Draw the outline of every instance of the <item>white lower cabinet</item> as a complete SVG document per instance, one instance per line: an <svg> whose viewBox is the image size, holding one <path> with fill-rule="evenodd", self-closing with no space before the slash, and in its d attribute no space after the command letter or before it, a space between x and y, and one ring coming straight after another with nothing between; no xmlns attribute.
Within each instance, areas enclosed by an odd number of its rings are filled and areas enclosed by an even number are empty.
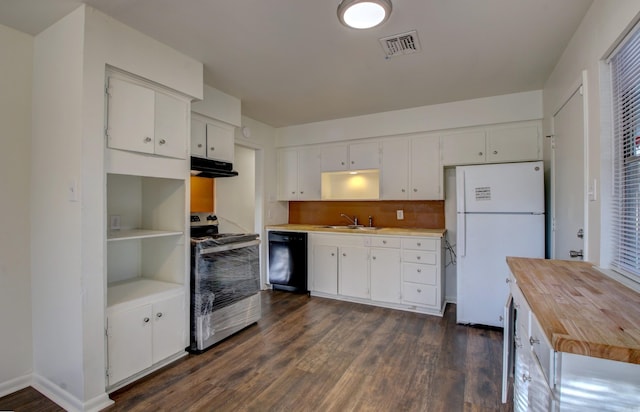
<svg viewBox="0 0 640 412"><path fill-rule="evenodd" d="M184 352L185 346L185 293L181 291L173 296L160 298L154 301L152 296L148 298L151 302L137 305L121 307L116 306L107 309L108 369L108 385L111 386L127 379L178 353Z"/></svg>
<svg viewBox="0 0 640 412"><path fill-rule="evenodd" d="M345 296L366 299L370 298L368 279L368 249L364 247L352 246L344 246L339 248L339 283L338 294Z"/></svg>
<svg viewBox="0 0 640 412"><path fill-rule="evenodd" d="M431 314L442 315L444 305L441 261L441 238L431 238L383 236L352 234L321 234L311 232L310 237L310 274L312 281L311 293L315 295Z"/></svg>

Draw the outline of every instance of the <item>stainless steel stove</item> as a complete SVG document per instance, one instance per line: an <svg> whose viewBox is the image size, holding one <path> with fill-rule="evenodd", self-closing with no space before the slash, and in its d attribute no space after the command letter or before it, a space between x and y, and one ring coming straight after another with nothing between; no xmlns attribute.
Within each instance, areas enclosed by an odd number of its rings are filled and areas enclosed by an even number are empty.
<svg viewBox="0 0 640 412"><path fill-rule="evenodd" d="M258 321L261 317L259 249L259 235L248 233L218 233L218 221L214 214L191 215L191 241L191 335L189 351L193 353L200 353L221 340Z"/></svg>

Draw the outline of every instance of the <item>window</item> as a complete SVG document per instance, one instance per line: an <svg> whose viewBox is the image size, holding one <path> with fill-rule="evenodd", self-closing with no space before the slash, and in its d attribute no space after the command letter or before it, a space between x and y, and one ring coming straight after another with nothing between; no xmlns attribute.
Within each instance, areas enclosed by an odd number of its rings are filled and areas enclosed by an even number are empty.
<svg viewBox="0 0 640 412"><path fill-rule="evenodd" d="M612 214L614 250L612 266L620 272L636 280L640 280L640 30L636 30L625 42L611 59L613 134L613 195Z"/></svg>

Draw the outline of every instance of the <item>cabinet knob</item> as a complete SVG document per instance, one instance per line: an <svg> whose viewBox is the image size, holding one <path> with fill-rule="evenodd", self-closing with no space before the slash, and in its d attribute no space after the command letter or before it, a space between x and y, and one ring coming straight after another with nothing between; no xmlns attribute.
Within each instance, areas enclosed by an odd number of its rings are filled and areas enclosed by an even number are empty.
<svg viewBox="0 0 640 412"><path fill-rule="evenodd" d="M376 257L374 256L371 257L373 258L371 259L376 260Z"/></svg>
<svg viewBox="0 0 640 412"><path fill-rule="evenodd" d="M352 161L351 160L351 164L354 164L356 162Z"/></svg>
<svg viewBox="0 0 640 412"><path fill-rule="evenodd" d="M421 242L417 242L417 246L420 247L421 246Z"/></svg>
<svg viewBox="0 0 640 412"><path fill-rule="evenodd" d="M496 151L495 149L493 152L494 155L497 155L498 153L497 149Z"/></svg>
<svg viewBox="0 0 640 412"><path fill-rule="evenodd" d="M147 143L151 142L152 139L149 137L145 137L143 141L145 142L143 143Z"/></svg>
<svg viewBox="0 0 640 412"><path fill-rule="evenodd" d="M421 258L421 256L417 256L417 260L420 260Z"/></svg>
<svg viewBox="0 0 640 412"><path fill-rule="evenodd" d="M203 145L202 144L198 144L197 146L198 148L202 148Z"/></svg>
<svg viewBox="0 0 640 412"><path fill-rule="evenodd" d="M385 244L388 242L385 240L383 240L382 243Z"/></svg>
<svg viewBox="0 0 640 412"><path fill-rule="evenodd" d="M530 382L532 379L530 375L526 375L524 372L522 375L522 381L525 382Z"/></svg>
<svg viewBox="0 0 640 412"><path fill-rule="evenodd" d="M147 317L146 317L143 319L144 323L147 323L151 320Z"/></svg>
<svg viewBox="0 0 640 412"><path fill-rule="evenodd" d="M404 193L405 193L405 189L401 189L401 192Z"/></svg>
<svg viewBox="0 0 640 412"><path fill-rule="evenodd" d="M343 253L342 256L345 257L346 257L346 253Z"/></svg>
<svg viewBox="0 0 640 412"><path fill-rule="evenodd" d="M539 339L535 339L532 335L529 340L530 345L533 346L535 344L539 344L540 342L540 340Z"/></svg>
<svg viewBox="0 0 640 412"><path fill-rule="evenodd" d="M418 273L421 273L421 269L419 267L417 270Z"/></svg>
<svg viewBox="0 0 640 412"><path fill-rule="evenodd" d="M304 194L304 191L300 191L300 194Z"/></svg>
<svg viewBox="0 0 640 412"><path fill-rule="evenodd" d="M211 146L213 147L209 147L211 148L208 150L213 151L215 150L215 147Z"/></svg>
<svg viewBox="0 0 640 412"><path fill-rule="evenodd" d="M419 287L417 290L418 293L421 293L422 291Z"/></svg>
<svg viewBox="0 0 640 412"><path fill-rule="evenodd" d="M160 139L159 143L160 145L164 145L166 142L166 140L164 139Z"/></svg>
<svg viewBox="0 0 640 412"><path fill-rule="evenodd" d="M159 312L155 315L159 318L161 318L163 315L163 313L161 312Z"/></svg>
<svg viewBox="0 0 640 412"><path fill-rule="evenodd" d="M295 191L292 191L291 194L295 194Z"/></svg>
<svg viewBox="0 0 640 412"><path fill-rule="evenodd" d="M345 164L345 162L341 162L341 165L344 166Z"/></svg>
<svg viewBox="0 0 640 412"><path fill-rule="evenodd" d="M419 190L416 188L414 188L413 191L416 192Z"/></svg>
<svg viewBox="0 0 640 412"><path fill-rule="evenodd" d="M506 283L510 283L511 282L510 278L506 278L505 281Z"/></svg>
<svg viewBox="0 0 640 412"><path fill-rule="evenodd" d="M335 256L335 252L334 254L332 251L331 256Z"/></svg>
<svg viewBox="0 0 640 412"><path fill-rule="evenodd" d="M483 152L479 152L478 155L481 156L483 155Z"/></svg>

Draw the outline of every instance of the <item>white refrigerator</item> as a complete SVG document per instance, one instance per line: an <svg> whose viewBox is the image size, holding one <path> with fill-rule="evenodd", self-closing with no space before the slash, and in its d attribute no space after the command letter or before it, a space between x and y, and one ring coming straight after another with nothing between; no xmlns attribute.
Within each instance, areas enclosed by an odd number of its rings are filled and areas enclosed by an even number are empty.
<svg viewBox="0 0 640 412"><path fill-rule="evenodd" d="M457 239L457 323L503 327L504 304L510 292L506 281L509 271L506 261L507 256L544 258L545 248L544 183L543 162L538 162L465 166L456 168Z"/></svg>

